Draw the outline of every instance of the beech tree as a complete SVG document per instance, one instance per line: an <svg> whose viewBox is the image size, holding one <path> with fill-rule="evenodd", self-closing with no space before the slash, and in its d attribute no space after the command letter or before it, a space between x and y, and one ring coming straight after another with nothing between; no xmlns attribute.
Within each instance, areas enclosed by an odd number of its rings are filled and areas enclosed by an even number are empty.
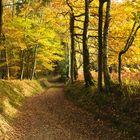
<svg viewBox="0 0 140 140"><path fill-rule="evenodd" d="M108 35L109 31L110 19L110 12L111 4L111 0L107 0L106 13L105 21L104 25L103 40L103 66L104 78L105 88L107 95L110 91L110 77L108 67L108 39L109 41Z"/></svg>
<svg viewBox="0 0 140 140"><path fill-rule="evenodd" d="M3 16L3 5L2 5L2 0L0 0L0 37L2 36L2 24L3 24L2 16ZM0 39L2 39L0 38ZM0 41L1 41L1 40Z"/></svg>
<svg viewBox="0 0 140 140"><path fill-rule="evenodd" d="M98 13L99 17L98 24L98 93L101 93L102 91L102 69L103 65L102 64L103 60L102 56L103 54L102 49L103 51L102 35L103 23L103 6L105 2L105 0L103 1L104 0L99 0L99 6Z"/></svg>
<svg viewBox="0 0 140 140"><path fill-rule="evenodd" d="M89 11L89 7L91 2L90 0L85 0L85 17L84 21L83 34L83 69L84 75L85 85L88 86L92 85L93 83L92 74L91 76L90 69L91 69L90 64L89 55L88 40L88 34L89 18L89 13L90 15Z"/></svg>
<svg viewBox="0 0 140 140"><path fill-rule="evenodd" d="M108 35L109 31L110 17L110 13L111 1L109 0L105 1L107 0L102 1L104 0L99 0L99 12L98 10L99 15L98 30L98 49L99 47L98 52L98 93L102 93L102 74L104 74L104 80L106 93L109 93L110 91L110 78L108 68ZM106 13L104 27L103 29L103 9L105 2L107 3L106 6Z"/></svg>
<svg viewBox="0 0 140 140"><path fill-rule="evenodd" d="M71 58L70 63L71 61L70 68L70 73L71 83L73 83L75 79L76 81L77 77L77 68L75 67L77 67L76 63L76 59L75 44L75 39L74 38L75 30L74 25L75 27L75 18L74 11L72 6L69 2L69 0L66 0L66 2L70 9L69 16L70 16L69 20L70 24L69 23L70 32L71 46L71 53L70 51L71 55Z"/></svg>
<svg viewBox="0 0 140 140"><path fill-rule="evenodd" d="M8 68L6 64L8 63L6 62L7 60L7 48L3 46L3 45L5 41L5 36L3 32L3 2L4 1L0 0L0 62L1 64L0 68L1 78L3 79L9 76Z"/></svg>
<svg viewBox="0 0 140 140"><path fill-rule="evenodd" d="M137 33L140 28L139 22L137 27L137 22L135 21L133 25L132 29L126 43L125 48L124 46L123 50L120 51L118 57L118 78L120 85L122 83L121 74L122 57L129 49L132 45L136 36Z"/></svg>

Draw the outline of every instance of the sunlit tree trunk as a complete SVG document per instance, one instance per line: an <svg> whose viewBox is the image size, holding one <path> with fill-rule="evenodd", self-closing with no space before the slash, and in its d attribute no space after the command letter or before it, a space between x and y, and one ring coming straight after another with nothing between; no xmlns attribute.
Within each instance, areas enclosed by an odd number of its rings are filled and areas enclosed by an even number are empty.
<svg viewBox="0 0 140 140"><path fill-rule="evenodd" d="M30 79L31 71L31 56L32 58L31 53L32 53L31 48L29 48L26 53L27 53L26 64L27 68L26 66L27 70L26 73L27 79Z"/></svg>
<svg viewBox="0 0 140 140"><path fill-rule="evenodd" d="M21 50L21 69L20 80L23 80L24 73L25 61L24 63L25 55L25 51L23 50Z"/></svg>
<svg viewBox="0 0 140 140"><path fill-rule="evenodd" d="M6 66L6 79L9 79L10 75L9 66L8 53L7 47L5 47L5 54Z"/></svg>
<svg viewBox="0 0 140 140"><path fill-rule="evenodd" d="M33 80L35 75L36 65L36 60L37 50L38 44L37 44L34 49L33 62L33 64L31 76L31 80Z"/></svg>
<svg viewBox="0 0 140 140"><path fill-rule="evenodd" d="M68 6L70 9L70 35L71 43L70 58L70 77L71 83L73 83L75 79L76 81L78 76L77 63L76 59L75 44L75 28L74 30L75 22L75 17L74 13L73 6L71 5L69 0L66 0L66 2Z"/></svg>
<svg viewBox="0 0 140 140"><path fill-rule="evenodd" d="M3 14L3 9L2 0L0 0L0 41L1 43L2 31L2 26L3 22L2 18Z"/></svg>

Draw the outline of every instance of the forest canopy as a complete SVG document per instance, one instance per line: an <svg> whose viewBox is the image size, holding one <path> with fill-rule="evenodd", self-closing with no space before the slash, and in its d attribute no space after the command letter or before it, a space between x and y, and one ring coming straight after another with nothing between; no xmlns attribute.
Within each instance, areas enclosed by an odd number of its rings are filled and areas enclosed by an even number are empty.
<svg viewBox="0 0 140 140"><path fill-rule="evenodd" d="M19 135L21 135L21 139L51 139L51 134L54 139L74 139L76 140L83 139L89 140L93 138L102 140L109 139L119 140L123 139L138 140L140 137L139 129L140 130L140 73L140 0L0 0L0 139L11 139L10 135L12 134L12 139L20 139Z"/></svg>
<svg viewBox="0 0 140 140"><path fill-rule="evenodd" d="M109 78L109 74L107 71L111 68L120 73L119 79L121 83L121 68L128 67L133 71L137 72L139 71L140 57L139 21L140 15L140 1L131 1L127 0L119 1L86 0L88 1L80 0L37 0L3 0L1 3L1 23L0 32L1 36L0 45L0 50L1 54L0 59L0 72L1 78L6 78L33 79L38 73L42 73L59 69L59 72L67 74L67 77L71 77L72 81L76 80L78 73L83 73L86 85L93 83L90 79L92 79L91 71L98 71L98 80L101 85L102 78L101 74L104 70L105 75Z"/></svg>

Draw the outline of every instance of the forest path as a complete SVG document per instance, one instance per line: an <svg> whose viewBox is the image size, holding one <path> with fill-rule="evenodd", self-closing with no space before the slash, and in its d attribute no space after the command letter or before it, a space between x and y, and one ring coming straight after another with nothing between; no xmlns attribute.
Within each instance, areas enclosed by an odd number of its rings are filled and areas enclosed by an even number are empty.
<svg viewBox="0 0 140 140"><path fill-rule="evenodd" d="M49 89L44 92L33 97L27 98L25 102L20 110L20 112L16 117L13 122L13 126L15 130L15 131L11 137L10 140L106 140L117 139L116 136L115 131L101 121L95 121L93 116L85 111L77 107L65 98L64 93L64 89L63 85L59 84L60 85L50 87Z"/></svg>

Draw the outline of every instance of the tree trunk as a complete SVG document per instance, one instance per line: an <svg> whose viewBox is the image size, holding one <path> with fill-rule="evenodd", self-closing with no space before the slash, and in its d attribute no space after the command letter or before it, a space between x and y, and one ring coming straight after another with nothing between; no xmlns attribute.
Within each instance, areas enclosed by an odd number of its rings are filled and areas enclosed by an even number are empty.
<svg viewBox="0 0 140 140"><path fill-rule="evenodd" d="M2 0L0 0L0 41L1 43L2 31L2 26L3 22L2 18L3 14L3 9Z"/></svg>
<svg viewBox="0 0 140 140"><path fill-rule="evenodd" d="M110 91L110 77L108 67L108 35L109 31L110 17L111 2L111 0L109 0L107 1L106 12L105 23L104 27L103 42L103 68L104 76L105 90L108 95Z"/></svg>
<svg viewBox="0 0 140 140"><path fill-rule="evenodd" d="M123 54L125 54L129 49L132 45L136 36L137 33L140 28L140 26L139 24L137 28L135 28L136 26L136 21L133 26L129 36L127 40L126 44L123 50L121 50L118 56L118 80L120 84L122 83L121 72L122 59L121 59Z"/></svg>
<svg viewBox="0 0 140 140"><path fill-rule="evenodd" d="M31 80L33 80L35 75L36 65L36 59L37 51L38 43L35 47L34 52L33 65L31 76Z"/></svg>
<svg viewBox="0 0 140 140"><path fill-rule="evenodd" d="M24 66L25 64L24 59L25 55L24 57L25 53L24 50L21 50L21 69L20 80L23 80L24 74Z"/></svg>
<svg viewBox="0 0 140 140"><path fill-rule="evenodd" d="M90 64L89 55L88 40L88 34L89 18L89 6L90 2L89 0L85 0L85 18L84 22L83 37L83 67L84 77L85 85L88 86L92 85L93 83L92 74L91 76L90 69Z"/></svg>
<svg viewBox="0 0 140 140"><path fill-rule="evenodd" d="M74 44L75 46L74 39L74 13L71 13L70 16L70 27L71 41L71 72L70 73L71 83L75 82L74 81L74 65L75 61L74 63L75 59L74 61L75 53L75 49Z"/></svg>
<svg viewBox="0 0 140 140"><path fill-rule="evenodd" d="M68 81L69 79L69 47L68 43L64 43L65 53L65 61L66 75Z"/></svg>
<svg viewBox="0 0 140 140"><path fill-rule="evenodd" d="M1 70L2 77L0 78L5 79L7 74L6 60L6 52L4 48L2 51L1 49L1 61L2 65Z"/></svg>
<svg viewBox="0 0 140 140"><path fill-rule="evenodd" d="M26 61L26 78L29 79L30 79L31 75L31 56L32 58L31 53L32 53L31 49L33 48L28 48L26 54L27 54Z"/></svg>
<svg viewBox="0 0 140 140"><path fill-rule="evenodd" d="M136 26L136 22L134 22L132 29L126 43L124 49L120 51L119 55L118 56L118 80L121 85L122 82L121 75L121 71L122 67L121 69L122 62L122 59L121 58L124 53L129 49L129 44L133 34L134 30Z"/></svg>
<svg viewBox="0 0 140 140"><path fill-rule="evenodd" d="M77 80L78 76L77 61L76 60L76 54L74 52L74 80Z"/></svg>
<svg viewBox="0 0 140 140"><path fill-rule="evenodd" d="M15 9L15 0L12 0L12 17L14 17Z"/></svg>
<svg viewBox="0 0 140 140"><path fill-rule="evenodd" d="M121 62L122 64L121 55L123 54L119 53L118 60L118 78L120 85L122 83L121 76L121 64L122 66Z"/></svg>
<svg viewBox="0 0 140 140"><path fill-rule="evenodd" d="M72 6L69 2L69 0L66 0L66 2L68 6L70 9L70 31L71 41L71 45L70 60L70 75L71 83L75 82L73 81L77 79L78 72L77 71L76 55L75 48L75 40L74 35L75 33L74 28L75 20L74 11Z"/></svg>
<svg viewBox="0 0 140 140"><path fill-rule="evenodd" d="M2 0L0 0L0 45L2 42L2 23L3 25L2 21L3 23L2 19L3 13ZM3 78L3 68L2 67L0 68L1 78ZM2 61L3 57L2 59L2 49L1 51L1 55L0 56L1 58L0 59L1 64L3 60Z"/></svg>
<svg viewBox="0 0 140 140"><path fill-rule="evenodd" d="M101 1L103 0L99 0L99 8L98 12L99 16L98 27L98 92L99 94L102 93L102 46L103 48L102 44L103 46L102 41L102 35L103 21L103 6L104 2Z"/></svg>
<svg viewBox="0 0 140 140"><path fill-rule="evenodd" d="M8 54L7 47L5 47L5 54L6 66L6 79L9 79L10 75L9 69L9 65Z"/></svg>

